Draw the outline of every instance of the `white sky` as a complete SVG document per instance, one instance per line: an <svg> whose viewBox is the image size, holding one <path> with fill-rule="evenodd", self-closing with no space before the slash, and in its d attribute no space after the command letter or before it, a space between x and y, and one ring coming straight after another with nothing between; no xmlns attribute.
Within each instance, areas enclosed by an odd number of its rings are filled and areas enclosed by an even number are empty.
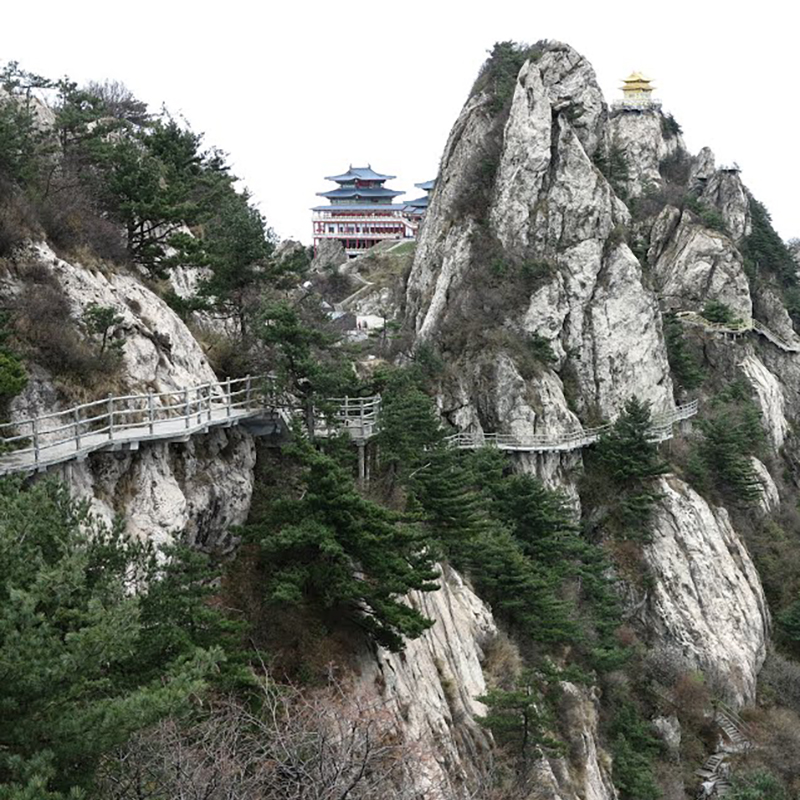
<svg viewBox="0 0 800 800"><path fill-rule="evenodd" d="M654 78L665 109L675 113L691 151L710 145L721 163L739 162L747 185L768 207L782 236L800 236L795 196L800 188L797 129L798 107L797 6L776 0L742 3L701 0L654 3L615 0L526 2L453 0L318 0L206 1L39 0L35 3L3 3L0 33L0 61L16 59L26 68L55 78L66 73L76 81L119 79L156 110L162 104L186 117L195 130L205 132L206 142L222 148L279 236L311 242L310 207L323 200L314 194L332 187L322 177L367 163L398 178L389 185L417 197L413 184L434 177L445 140L488 50L495 41L509 39L531 43L547 37L569 43L592 62L607 100L617 98L619 80L635 68Z"/></svg>

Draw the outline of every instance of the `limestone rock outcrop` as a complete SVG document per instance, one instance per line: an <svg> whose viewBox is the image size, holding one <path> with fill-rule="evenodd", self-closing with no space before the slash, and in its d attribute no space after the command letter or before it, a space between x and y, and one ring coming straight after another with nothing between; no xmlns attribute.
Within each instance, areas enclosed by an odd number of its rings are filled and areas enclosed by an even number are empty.
<svg viewBox="0 0 800 800"><path fill-rule="evenodd" d="M726 693L730 702L738 706L754 702L757 676L766 655L770 618L759 577L745 545L731 524L728 512L723 508L713 508L696 492L675 477L664 477L659 486L662 502L655 520L652 542L645 547L645 557L653 580L645 609L645 628L650 634L652 647L680 653L685 661L704 673Z"/></svg>
<svg viewBox="0 0 800 800"><path fill-rule="evenodd" d="M163 544L184 531L190 541L202 547L228 546L228 527L245 522L252 494L255 447L252 437L240 430L214 430L182 444L144 444L138 451L91 455L86 461L70 463L56 470L77 495L90 500L94 511L109 522L121 513L131 533ZM120 271L104 271L61 259L45 244L37 244L17 257L19 268L3 278L2 292L10 298L25 290L27 270L47 271L69 303L73 319L80 320L90 303L112 308L122 321L115 327L115 334L124 338L119 376L124 390L130 393L170 392L217 380L199 342L169 306L133 275ZM11 421L52 412L79 402L64 386L56 387L47 371L33 365L27 387L11 404Z"/></svg>
<svg viewBox="0 0 800 800"><path fill-rule="evenodd" d="M394 654L382 649L362 657L361 680L364 687L376 687L406 743L411 745L416 756L413 764L408 764L407 780L421 796L434 800L467 797L471 787L480 781L480 771L486 767L492 740L475 718L487 710L477 699L487 690L482 667L486 648L497 635L497 628L489 609L454 570L445 566L440 577L440 590L429 593L411 593L410 603L436 624L418 638L409 642L402 653Z"/></svg>
<svg viewBox="0 0 800 800"><path fill-rule="evenodd" d="M753 305L741 255L736 249L728 236L699 224L688 211L680 212L668 206L655 223L649 257L664 308L677 311L686 310L701 311L706 301L713 300L726 304L740 319L749 320L753 314Z"/></svg>
<svg viewBox="0 0 800 800"><path fill-rule="evenodd" d="M612 113L610 120L611 138L612 145L624 160L628 174L624 186L629 196L636 197L650 189L657 188L664 183L660 169L663 160L685 150L682 138L678 132L665 134L666 123L663 115L659 109L648 109L637 112L624 111Z"/></svg>
<svg viewBox="0 0 800 800"><path fill-rule="evenodd" d="M538 60L529 60L519 73L508 117L500 131L488 110L489 99L480 93L468 100L450 135L408 283L407 307L419 339L434 341L447 326L457 326L458 308L470 302L486 306L480 276L491 258L476 243L489 232L495 243L492 256L513 263L537 263L546 274L532 290L519 289L519 306L498 309L493 325L521 338L542 337L548 342L556 358L546 379L522 380L524 388L507 397L508 374L522 374L519 355L501 346L495 349L496 363L476 375L465 358L457 386L442 387L443 406L457 409L457 425L503 431L554 432L577 421L574 413L614 418L625 400L634 394L651 402L655 410L671 408L673 401L657 299L643 277L640 265L620 234L631 216L591 158L599 148L607 146L607 109L590 64L566 45L550 44ZM479 217L464 208L464 193L476 160L494 146L498 163L486 209ZM567 372L577 384L574 410L553 390ZM506 396L506 401L488 408L478 396ZM540 385L547 385L548 403L536 403Z"/></svg>

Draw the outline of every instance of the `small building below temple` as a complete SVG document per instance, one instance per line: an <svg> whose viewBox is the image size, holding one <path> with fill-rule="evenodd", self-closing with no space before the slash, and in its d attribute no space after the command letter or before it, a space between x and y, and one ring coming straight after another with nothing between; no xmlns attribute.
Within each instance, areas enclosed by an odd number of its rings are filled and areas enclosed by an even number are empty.
<svg viewBox="0 0 800 800"><path fill-rule="evenodd" d="M390 240L415 240L418 227L427 206L428 195L406 204L395 203L394 199L405 192L389 189L384 184L396 177L377 173L368 167L355 167L351 165L346 173L325 178L336 183L338 188L317 194L329 201L329 205L313 207L313 233L315 250L324 239L338 239L348 255L353 258L381 241ZM428 192L433 185L433 181L415 185Z"/></svg>
<svg viewBox="0 0 800 800"><path fill-rule="evenodd" d="M652 98L652 94L655 88L652 84L652 79L646 77L640 72L634 72L624 79L622 89L624 99L614 102L613 107L617 109L644 110L661 107L661 101Z"/></svg>
<svg viewBox="0 0 800 800"><path fill-rule="evenodd" d="M413 200L407 202L404 210L408 218L418 226L421 222L427 210L431 192L435 184L435 180L430 180L425 182L414 184L416 188L421 189L425 191L425 195Z"/></svg>

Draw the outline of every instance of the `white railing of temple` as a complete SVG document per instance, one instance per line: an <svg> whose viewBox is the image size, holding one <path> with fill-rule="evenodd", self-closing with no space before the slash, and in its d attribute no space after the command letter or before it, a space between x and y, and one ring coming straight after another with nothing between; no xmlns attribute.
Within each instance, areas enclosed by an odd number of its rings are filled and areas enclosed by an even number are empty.
<svg viewBox="0 0 800 800"><path fill-rule="evenodd" d="M113 396L34 417L0 425L0 475L46 467L83 457L91 452L137 446L143 441L184 439L213 427L229 426L270 411L277 413L286 421L302 414L294 405L275 396L273 376L248 376L244 378L202 384L169 392ZM331 414L321 416L319 435L327 436L342 428L355 439L365 439L374 435L381 398L331 398L336 408Z"/></svg>
<svg viewBox="0 0 800 800"><path fill-rule="evenodd" d="M583 429L559 435L535 434L528 436L517 436L510 434L460 432L448 438L449 445L461 449L477 449L483 447L491 447L503 450L522 452L538 452L571 451L583 448L597 442L603 434L613 428L613 422L602 426ZM699 401L695 400L677 407L668 412L653 416L649 434L650 441L659 442L673 438L673 425L697 415Z"/></svg>
<svg viewBox="0 0 800 800"><path fill-rule="evenodd" d="M784 351L795 353L800 352L800 345L792 343L768 328L756 319L742 320L731 323L714 323L708 320L699 313L692 311L685 311L676 313L676 317L685 324L691 325L702 328L713 333L740 335L752 331L762 336Z"/></svg>

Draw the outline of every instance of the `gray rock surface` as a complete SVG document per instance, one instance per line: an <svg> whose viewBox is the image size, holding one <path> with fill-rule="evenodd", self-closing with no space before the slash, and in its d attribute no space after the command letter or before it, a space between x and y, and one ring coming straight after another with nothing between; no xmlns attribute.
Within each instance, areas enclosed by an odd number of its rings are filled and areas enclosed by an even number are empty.
<svg viewBox="0 0 800 800"><path fill-rule="evenodd" d="M705 673L737 707L754 702L757 676L765 657L770 619L759 576L743 542L732 526L726 509L712 507L697 493L675 477L664 477L658 486L663 498L655 521L653 541L645 547L645 555L653 580L645 613L652 646L681 653L686 662Z"/></svg>
<svg viewBox="0 0 800 800"><path fill-rule="evenodd" d="M344 264L348 261L348 257L340 241L333 239L325 239L320 242L310 267L314 271L322 271L328 269L335 269Z"/></svg>
<svg viewBox="0 0 800 800"><path fill-rule="evenodd" d="M109 522L120 513L132 534L164 544L184 530L190 541L206 547L228 546L227 528L245 522L252 494L255 446L251 436L234 429L213 431L182 444L146 444L133 453L93 454L84 462L74 462L55 470L79 496L90 500L94 511ZM168 392L217 380L201 346L178 316L164 302L133 275L121 272L104 272L58 258L47 245L37 244L26 257L52 273L70 304L73 318L78 321L90 303L113 308L123 319L116 329L125 336L120 372L129 393ZM11 404L11 420L46 414L82 401L57 390L47 372L34 366L27 387ZM12 294L22 289L21 279L11 276L4 281L3 290Z"/></svg>

